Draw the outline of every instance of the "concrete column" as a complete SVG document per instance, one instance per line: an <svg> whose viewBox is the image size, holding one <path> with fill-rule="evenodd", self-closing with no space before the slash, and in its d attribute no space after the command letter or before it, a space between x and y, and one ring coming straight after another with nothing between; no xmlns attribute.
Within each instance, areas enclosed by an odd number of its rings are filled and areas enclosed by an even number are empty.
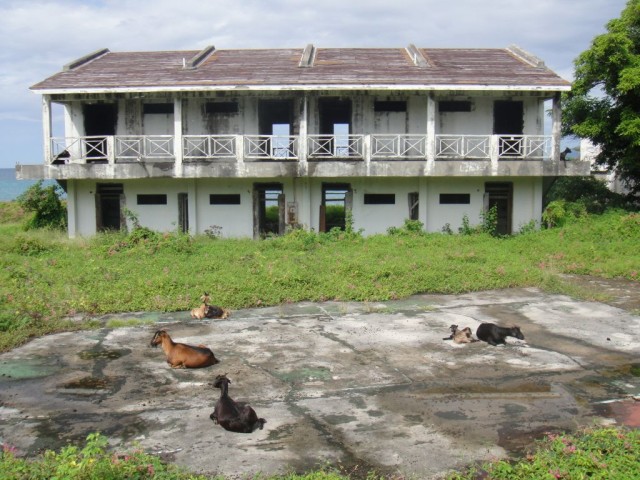
<svg viewBox="0 0 640 480"><path fill-rule="evenodd" d="M44 164L49 165L52 159L51 141L52 129L51 106L51 99L49 95L42 95L42 114L43 136L43 142Z"/></svg>
<svg viewBox="0 0 640 480"><path fill-rule="evenodd" d="M552 161L559 162L560 158L561 125L561 93L557 92L553 98L552 109Z"/></svg>
<svg viewBox="0 0 640 480"><path fill-rule="evenodd" d="M178 95L174 100L174 148L175 168L176 176L182 176L183 150L183 99Z"/></svg>
<svg viewBox="0 0 640 480"><path fill-rule="evenodd" d="M499 152L499 135L491 135L490 140L490 152L491 170L491 174L495 176L498 174Z"/></svg>
<svg viewBox="0 0 640 480"><path fill-rule="evenodd" d="M298 155L299 168L298 169L300 176L306 176L308 171L308 97L306 93L305 93L301 101L299 124Z"/></svg>
<svg viewBox="0 0 640 480"><path fill-rule="evenodd" d="M427 118L426 133L427 137L426 142L427 172L433 171L435 160L435 148L436 144L435 139L436 132L435 117L435 101L432 93L430 93L427 98Z"/></svg>
<svg viewBox="0 0 640 480"><path fill-rule="evenodd" d="M67 222L68 238L75 238L77 231L77 211L76 207L77 203L76 188L76 181L72 180L68 180L67 185Z"/></svg>

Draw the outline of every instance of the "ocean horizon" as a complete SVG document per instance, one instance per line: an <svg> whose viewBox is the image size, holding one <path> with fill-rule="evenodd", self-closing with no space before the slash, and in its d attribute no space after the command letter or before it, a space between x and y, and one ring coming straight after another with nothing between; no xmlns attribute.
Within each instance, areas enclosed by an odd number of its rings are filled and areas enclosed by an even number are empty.
<svg viewBox="0 0 640 480"><path fill-rule="evenodd" d="M0 168L0 201L6 202L7 201L14 201L21 194L37 182L36 180L17 180L15 176L15 168ZM46 185L55 183L53 180L45 180L44 184Z"/></svg>

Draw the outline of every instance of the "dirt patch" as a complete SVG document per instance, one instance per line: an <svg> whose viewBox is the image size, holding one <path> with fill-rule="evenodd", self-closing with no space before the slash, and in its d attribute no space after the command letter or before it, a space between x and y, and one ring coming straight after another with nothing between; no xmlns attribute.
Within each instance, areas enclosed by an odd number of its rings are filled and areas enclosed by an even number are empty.
<svg viewBox="0 0 640 480"><path fill-rule="evenodd" d="M563 280L592 292L597 293L599 298L602 298L601 302L623 309L633 314L640 315L640 282L622 278L607 279L598 277L574 275L562 275Z"/></svg>

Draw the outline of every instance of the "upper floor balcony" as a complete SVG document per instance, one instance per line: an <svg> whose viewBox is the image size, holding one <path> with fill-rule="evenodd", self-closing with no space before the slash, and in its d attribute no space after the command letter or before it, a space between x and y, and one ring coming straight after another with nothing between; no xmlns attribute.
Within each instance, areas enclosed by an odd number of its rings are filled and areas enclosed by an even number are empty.
<svg viewBox="0 0 640 480"><path fill-rule="evenodd" d="M224 161L239 162L268 161L280 162L347 161L501 161L514 160L548 162L553 160L553 137L545 135L464 135L436 134L431 140L428 135L402 134L355 134L351 135L318 135L296 136L272 135L184 135L180 137L169 135L127 135L51 138L49 164L76 164L99 163L117 164L139 162L179 162L183 163Z"/></svg>

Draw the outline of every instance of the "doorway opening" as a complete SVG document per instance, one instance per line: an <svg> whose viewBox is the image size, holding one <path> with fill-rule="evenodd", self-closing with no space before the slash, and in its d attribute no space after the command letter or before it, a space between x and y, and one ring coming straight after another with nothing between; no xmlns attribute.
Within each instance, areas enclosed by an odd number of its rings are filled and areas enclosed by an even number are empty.
<svg viewBox="0 0 640 480"><path fill-rule="evenodd" d="M263 139L260 143L262 151L258 153L271 157L282 158L289 158L295 156L289 138L292 134L293 124L293 101L290 99L279 99L275 100L260 100L258 105L259 131L259 136L275 136L270 139Z"/></svg>
<svg viewBox="0 0 640 480"><path fill-rule="evenodd" d="M320 220L319 231L323 232L327 232L334 228L337 228L344 231L346 229L347 217L350 215L352 206L352 192L350 184L336 183L323 183L322 188L322 201L319 218Z"/></svg>
<svg viewBox="0 0 640 480"><path fill-rule="evenodd" d="M189 225L188 202L188 193L178 193L178 220L179 228L182 233L189 233Z"/></svg>
<svg viewBox="0 0 640 480"><path fill-rule="evenodd" d="M85 104L83 107L83 113L85 136L90 137L103 137L101 138L90 138L86 140L86 150L85 154L87 162L98 163L106 163L108 159L107 141L105 137L115 135L116 131L117 117L117 107L115 103L99 103L97 104Z"/></svg>
<svg viewBox="0 0 640 480"><path fill-rule="evenodd" d="M409 220L419 220L419 192L411 192L408 194L409 214Z"/></svg>
<svg viewBox="0 0 640 480"><path fill-rule="evenodd" d="M96 227L98 232L109 231L118 231L127 226L123 215L124 195L123 184L115 183L106 183L104 184L97 184L96 191Z"/></svg>
<svg viewBox="0 0 640 480"><path fill-rule="evenodd" d="M512 232L512 216L513 194L513 184L510 182L485 182L484 207L485 213L496 206L497 221L495 233L499 235L510 235Z"/></svg>
<svg viewBox="0 0 640 480"><path fill-rule="evenodd" d="M352 104L350 99L321 98L318 103L319 119L319 133L327 138L322 140L323 148L334 157L348 157L350 153L350 147L349 136L351 131Z"/></svg>
<svg viewBox="0 0 640 480"><path fill-rule="evenodd" d="M254 234L254 238L263 238L269 235L280 235L285 233L285 196L283 190L283 185L279 183L266 183L264 184L255 184L253 194Z"/></svg>
<svg viewBox="0 0 640 480"><path fill-rule="evenodd" d="M503 136L499 141L499 155L503 156L518 157L523 155L521 138L508 139L508 135L519 136L523 134L524 121L523 112L523 101L494 101L494 134Z"/></svg>

